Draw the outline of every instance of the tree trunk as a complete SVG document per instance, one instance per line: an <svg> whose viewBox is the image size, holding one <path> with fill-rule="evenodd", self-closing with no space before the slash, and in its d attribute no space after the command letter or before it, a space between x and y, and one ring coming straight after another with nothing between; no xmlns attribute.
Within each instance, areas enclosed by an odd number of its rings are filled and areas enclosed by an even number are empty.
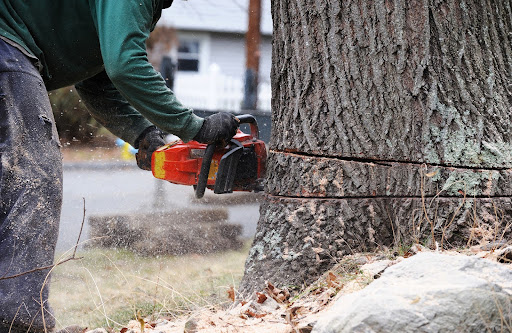
<svg viewBox="0 0 512 333"><path fill-rule="evenodd" d="M418 242L450 247L509 238L512 208L512 128L510 123L512 107L512 1L450 0L372 0L366 1L274 0L272 6L274 30L272 84L273 88L273 126L268 165L266 196L253 245L247 263L240 291L245 294L260 288L265 280L280 285L301 285L315 279L344 255L356 251L370 251L380 246L405 245Z"/></svg>

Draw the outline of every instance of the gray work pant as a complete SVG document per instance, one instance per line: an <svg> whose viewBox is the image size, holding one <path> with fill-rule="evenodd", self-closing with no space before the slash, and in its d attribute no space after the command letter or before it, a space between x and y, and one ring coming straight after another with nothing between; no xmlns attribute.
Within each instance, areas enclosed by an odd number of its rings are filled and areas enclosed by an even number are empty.
<svg viewBox="0 0 512 333"><path fill-rule="evenodd" d="M62 162L58 136L46 89L41 77L32 60L15 48L0 39L0 244L0 333L11 323L19 327L33 326L31 331L41 331L43 327L43 310L47 329L51 329L56 325L48 304L49 269L35 272L11 279L4 278L52 264L57 239L62 199Z"/></svg>

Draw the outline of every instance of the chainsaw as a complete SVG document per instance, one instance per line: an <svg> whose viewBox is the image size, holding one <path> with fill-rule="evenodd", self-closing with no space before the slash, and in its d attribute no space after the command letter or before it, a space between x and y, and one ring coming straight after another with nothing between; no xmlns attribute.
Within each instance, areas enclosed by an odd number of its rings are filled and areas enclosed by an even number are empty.
<svg viewBox="0 0 512 333"><path fill-rule="evenodd" d="M203 198L206 188L213 190L215 194L231 193L235 191L262 191L266 168L266 160L267 156L265 143L259 139L259 131L256 119L251 115L241 115L237 117L241 124L249 124L251 134L244 133L239 128L234 137L225 145L217 143L207 145L196 141L190 141L186 143L180 140L174 141L159 148L152 154L152 172L155 178L166 180L172 183L186 185L194 185L196 198Z"/></svg>

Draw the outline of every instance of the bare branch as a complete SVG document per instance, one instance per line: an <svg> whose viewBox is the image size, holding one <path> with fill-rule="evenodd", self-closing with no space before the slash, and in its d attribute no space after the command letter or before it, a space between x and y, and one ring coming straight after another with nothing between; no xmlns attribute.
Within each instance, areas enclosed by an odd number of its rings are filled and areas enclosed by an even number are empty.
<svg viewBox="0 0 512 333"><path fill-rule="evenodd" d="M22 272L17 274L3 277L0 278L0 280L3 280L15 278L25 275L33 273L39 271L50 269L72 260L79 260L84 258L82 257L70 257L66 259L65 259L54 264L42 267L40 267L27 271Z"/></svg>

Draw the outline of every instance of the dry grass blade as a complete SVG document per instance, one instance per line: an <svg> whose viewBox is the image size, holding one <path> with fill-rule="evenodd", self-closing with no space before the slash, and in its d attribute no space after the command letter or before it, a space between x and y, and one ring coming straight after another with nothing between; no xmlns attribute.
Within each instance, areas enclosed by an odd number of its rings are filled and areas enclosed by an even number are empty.
<svg viewBox="0 0 512 333"><path fill-rule="evenodd" d="M443 229L441 240L440 248L443 249L444 239L445 241L445 235L447 230L452 224L460 210L463 206L466 200L466 186L463 195L463 199L461 203L453 214L453 215L450 221Z"/></svg>
<svg viewBox="0 0 512 333"><path fill-rule="evenodd" d="M421 173L420 188L420 189L422 204L423 211L425 218L430 225L431 227L431 241L433 245L435 242L434 227L434 223L429 219L426 207L425 199L424 182L425 182L423 173Z"/></svg>

